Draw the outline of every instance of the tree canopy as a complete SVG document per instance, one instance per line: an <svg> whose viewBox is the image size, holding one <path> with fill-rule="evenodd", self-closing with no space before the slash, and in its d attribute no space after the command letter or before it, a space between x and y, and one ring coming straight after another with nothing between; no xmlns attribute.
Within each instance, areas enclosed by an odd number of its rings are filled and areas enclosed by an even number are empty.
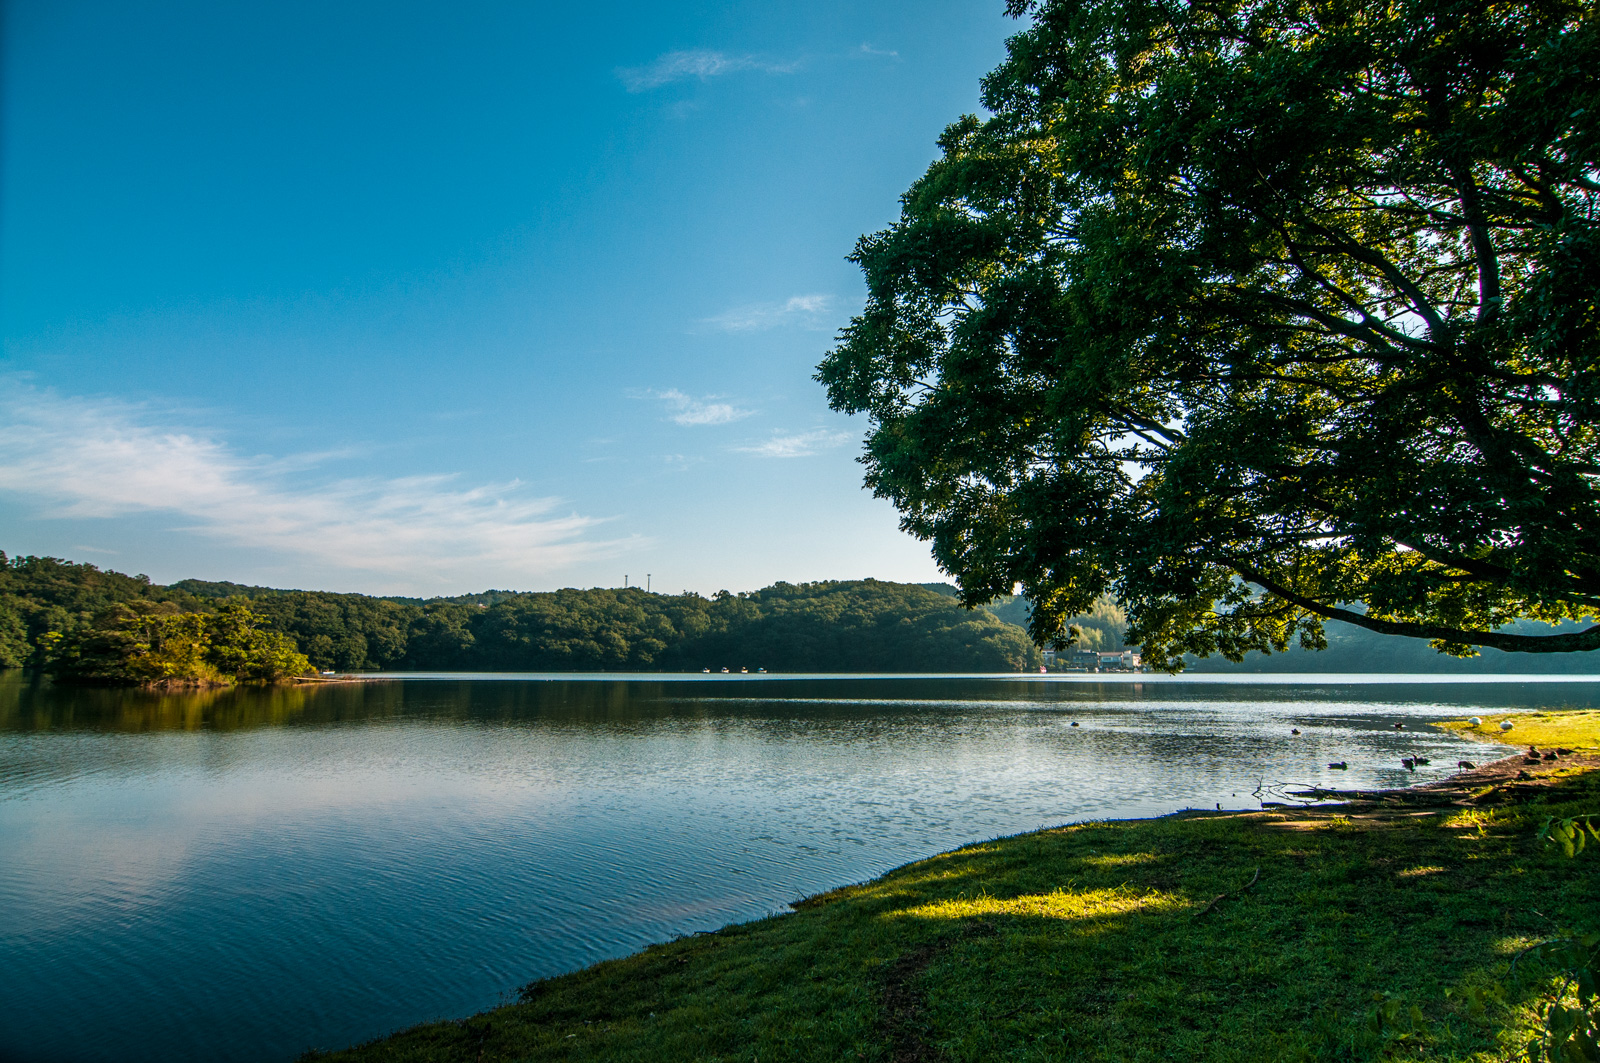
<svg viewBox="0 0 1600 1063"><path fill-rule="evenodd" d="M1292 0L1012 0L1010 14L1031 19L982 86L988 117L962 117L940 139L942 155L903 197L899 222L856 245L870 298L818 370L835 409L870 414L865 477L976 604L1023 587L1036 639L1064 640L1067 620L1109 592L1122 603L1148 662L1176 666L1182 655L1321 647L1327 618L1429 640L1443 652L1470 656L1475 646L1544 652L1600 648L1600 625L1545 635L1500 630L1519 617L1556 623L1600 616L1600 217L1600 20L1591 1L1396 0L1386 4Z"/></svg>
<svg viewBox="0 0 1600 1063"><path fill-rule="evenodd" d="M311 673L311 663L285 634L261 630L259 617L243 601L230 601L214 611L181 611L174 603L137 600L113 605L87 625L77 627L70 633L50 632L40 641L46 668L57 678L71 681L158 686L219 686L237 683L273 683Z"/></svg>
<svg viewBox="0 0 1600 1063"><path fill-rule="evenodd" d="M432 670L535 671L699 671L706 667L778 671L1014 671L1038 665L1038 656L1023 631L985 611L969 612L949 597L910 585L864 580L775 585L744 594L651 594L639 589L569 589L532 593L494 592L413 604L359 596L296 591L254 597L252 607L292 636L315 663L344 671L368 667Z"/></svg>

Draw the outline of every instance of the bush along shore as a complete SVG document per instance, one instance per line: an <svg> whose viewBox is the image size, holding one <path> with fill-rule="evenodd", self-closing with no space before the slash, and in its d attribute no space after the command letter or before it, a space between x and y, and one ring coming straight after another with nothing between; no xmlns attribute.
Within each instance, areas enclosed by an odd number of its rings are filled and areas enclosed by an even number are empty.
<svg viewBox="0 0 1600 1063"><path fill-rule="evenodd" d="M172 603L137 602L112 606L70 633L50 632L40 640L44 669L59 682L99 685L133 685L153 689L200 689L245 683L262 684L289 682L315 673L310 662L284 634L261 629L262 619L243 603L225 603L212 612L182 611Z"/></svg>
<svg viewBox="0 0 1600 1063"><path fill-rule="evenodd" d="M1507 758L1426 787L1352 796L1340 804L1073 825L978 844L903 867L871 882L800 901L791 913L683 938L522 988L518 1002L460 1021L432 1023L318 1059L345 1061L502 1060L1175 1060L1580 1059L1583 983L1569 976L1593 958L1582 929L1600 923L1600 845L1579 853L1571 837L1600 806L1600 753L1592 738L1552 761ZM1499 742L1497 727L1467 728Z"/></svg>

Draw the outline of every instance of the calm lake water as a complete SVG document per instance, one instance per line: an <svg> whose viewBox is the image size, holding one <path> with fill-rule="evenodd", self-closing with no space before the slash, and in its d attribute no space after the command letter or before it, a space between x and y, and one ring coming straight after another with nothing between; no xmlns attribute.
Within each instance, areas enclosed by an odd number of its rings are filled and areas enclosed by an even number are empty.
<svg viewBox="0 0 1600 1063"><path fill-rule="evenodd" d="M5 1061L286 1060L311 1047L338 1047L424 1020L463 1016L501 1001L527 981L633 951L648 943L784 910L787 902L971 841L1077 820L1162 814L1186 807L1256 807L1262 785L1396 786L1447 775L1458 759L1490 760L1497 752L1429 729L1427 721L1502 708L1596 706L1600 682L1516 677L1450 682L1333 676L1064 678L838 677L436 677L186 696L57 689L0 675L0 1052ZM1415 751L1434 764L1409 775L1398 761Z"/></svg>

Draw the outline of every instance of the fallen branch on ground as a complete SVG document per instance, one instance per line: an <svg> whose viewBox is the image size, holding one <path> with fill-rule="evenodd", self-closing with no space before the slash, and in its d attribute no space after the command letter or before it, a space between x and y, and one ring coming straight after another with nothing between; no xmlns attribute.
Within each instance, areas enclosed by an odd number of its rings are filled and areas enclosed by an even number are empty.
<svg viewBox="0 0 1600 1063"><path fill-rule="evenodd" d="M1198 918L1208 913L1220 901L1228 897L1242 894L1250 889L1259 880L1260 868L1257 866L1250 881L1244 886L1237 890L1222 893L1217 896L1194 916Z"/></svg>

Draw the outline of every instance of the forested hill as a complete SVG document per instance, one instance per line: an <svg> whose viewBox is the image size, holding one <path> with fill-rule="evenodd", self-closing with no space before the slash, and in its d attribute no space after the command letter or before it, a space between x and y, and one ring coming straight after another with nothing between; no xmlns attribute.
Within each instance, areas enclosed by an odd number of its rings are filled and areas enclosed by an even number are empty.
<svg viewBox="0 0 1600 1063"><path fill-rule="evenodd" d="M272 629L289 635L317 667L338 670L627 671L694 671L723 668L777 671L1014 671L1037 668L1039 657L1024 631L984 610L967 611L947 595L919 586L870 580L776 585L741 595L652 594L638 589L598 589L529 593L502 591L428 600L251 587L231 583L188 580L166 586L87 565L40 557L8 558L0 552L0 667L28 664L44 634L90 628L119 602L172 602L186 611L209 611L226 601L244 600Z"/></svg>
<svg viewBox="0 0 1600 1063"><path fill-rule="evenodd" d="M1186 671L1201 673L1325 673L1452 674L1600 674L1600 650L1563 653L1508 652L1484 647L1476 657L1462 659L1439 654L1425 640L1380 634L1348 624L1329 621L1325 626L1328 648L1313 652L1292 646L1284 653L1268 655L1253 652L1237 664L1220 657L1186 659ZM1507 628L1530 634L1548 634L1552 629L1545 625L1524 621ZM1585 624L1569 624L1554 630L1580 630Z"/></svg>
<svg viewBox="0 0 1600 1063"><path fill-rule="evenodd" d="M147 579L51 558L0 555L0 668L39 662L40 638L53 631L67 636L102 622L118 603L169 602L185 611L211 612L229 601L244 601L275 630L287 634L318 668L337 670L698 671L703 667L779 671L1013 671L1037 669L1039 656L1019 624L1027 622L1026 601L1011 597L970 613L958 605L953 586L860 581L778 584L749 594L664 595L635 590L598 589L529 593L493 590L451 598L424 599L279 589L189 579L161 587ZM1516 654L1490 650L1468 661L1441 656L1419 640L1383 636L1330 622L1327 651L1250 656L1240 665L1217 658L1187 662L1194 672L1600 672L1600 651L1582 654ZM1120 649L1127 621L1115 604L1099 603L1091 616L1075 618L1087 649Z"/></svg>

